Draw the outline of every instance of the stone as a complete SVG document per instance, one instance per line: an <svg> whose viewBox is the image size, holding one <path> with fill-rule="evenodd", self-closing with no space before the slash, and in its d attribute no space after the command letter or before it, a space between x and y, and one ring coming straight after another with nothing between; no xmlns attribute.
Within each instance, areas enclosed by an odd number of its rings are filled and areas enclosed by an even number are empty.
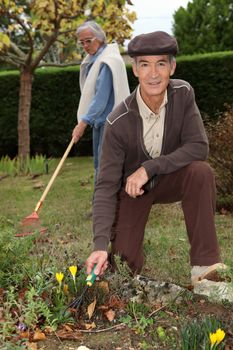
<svg viewBox="0 0 233 350"><path fill-rule="evenodd" d="M208 297L209 299L213 301L218 302L224 301L233 302L233 285L226 282L216 282L205 279L203 279L195 284L194 287L193 292L196 294L204 295Z"/></svg>

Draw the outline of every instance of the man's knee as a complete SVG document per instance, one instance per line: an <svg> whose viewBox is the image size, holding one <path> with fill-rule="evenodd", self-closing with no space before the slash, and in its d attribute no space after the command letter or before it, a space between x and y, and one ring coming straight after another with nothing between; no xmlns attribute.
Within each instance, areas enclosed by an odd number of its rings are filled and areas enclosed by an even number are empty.
<svg viewBox="0 0 233 350"><path fill-rule="evenodd" d="M204 183L202 182L214 183L214 174L213 170L209 164L207 162L203 161L194 161L188 166L187 171L188 169L188 174L192 177L194 181L199 183L200 185Z"/></svg>

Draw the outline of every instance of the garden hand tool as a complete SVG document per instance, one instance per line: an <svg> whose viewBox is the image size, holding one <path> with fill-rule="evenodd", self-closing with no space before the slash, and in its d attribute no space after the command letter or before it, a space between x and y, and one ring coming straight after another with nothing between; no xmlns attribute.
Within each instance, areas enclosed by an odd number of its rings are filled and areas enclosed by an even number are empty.
<svg viewBox="0 0 233 350"><path fill-rule="evenodd" d="M95 281L97 276L94 271L95 271L96 264L95 263L94 267L91 272L87 277L86 280L86 284L83 290L81 295L72 301L65 310L64 313L70 308L74 308L77 310L78 310L83 301L84 296L87 290L93 285Z"/></svg>
<svg viewBox="0 0 233 350"><path fill-rule="evenodd" d="M42 205L44 200L48 193L51 187L61 168L71 149L74 143L74 139L72 138L65 152L53 174L43 193L34 210L31 215L30 215L26 217L22 220L21 225L23 227L32 226L34 227L30 228L28 232L19 233L14 236L18 237L27 236L32 234L35 233L30 230L33 229L38 229L40 223L39 220L38 212ZM38 232L44 232L48 229L44 228L40 228Z"/></svg>

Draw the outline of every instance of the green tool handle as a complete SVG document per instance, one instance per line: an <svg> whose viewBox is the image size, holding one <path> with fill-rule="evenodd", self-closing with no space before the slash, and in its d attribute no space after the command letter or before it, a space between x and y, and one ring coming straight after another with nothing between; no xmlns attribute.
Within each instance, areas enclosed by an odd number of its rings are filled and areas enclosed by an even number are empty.
<svg viewBox="0 0 233 350"><path fill-rule="evenodd" d="M94 271L95 271L96 264L95 264L90 274L87 276L86 281L86 285L89 287L91 287L94 283L96 279L97 276Z"/></svg>

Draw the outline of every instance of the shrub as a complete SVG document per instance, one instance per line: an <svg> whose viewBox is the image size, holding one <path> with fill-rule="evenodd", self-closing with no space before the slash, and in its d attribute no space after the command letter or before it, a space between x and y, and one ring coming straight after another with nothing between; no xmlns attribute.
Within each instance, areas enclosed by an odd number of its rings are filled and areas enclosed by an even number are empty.
<svg viewBox="0 0 233 350"><path fill-rule="evenodd" d="M32 101L30 117L30 141L31 155L40 154L55 157L60 157L64 152L67 145L71 138L72 131L77 121L76 115L80 96L79 81L79 66L72 67L54 68L42 68L36 70L33 82L32 91ZM203 116L210 115L212 119L216 119L221 112L225 111L224 103L233 103L233 92L232 75L228 73L233 70L233 51L228 52L212 53L201 55L183 56L177 58L178 63L174 78L187 80L194 87L197 103ZM19 89L19 72L15 71L2 71L0 74L0 94L1 98L0 113L0 157L7 155L13 158L17 155L17 142L18 138L17 129L17 124ZM72 149L70 153L71 156L87 156L92 155L92 131L89 126L83 137ZM138 79L134 76L131 65L127 65L127 72L131 92L138 84Z"/></svg>
<svg viewBox="0 0 233 350"><path fill-rule="evenodd" d="M217 209L219 210L223 209L233 211L233 196L232 192L233 184L233 106L219 118L218 123L212 124L213 123L208 124L207 129L210 145L210 155L209 159L211 164L215 171L216 178L217 194Z"/></svg>

